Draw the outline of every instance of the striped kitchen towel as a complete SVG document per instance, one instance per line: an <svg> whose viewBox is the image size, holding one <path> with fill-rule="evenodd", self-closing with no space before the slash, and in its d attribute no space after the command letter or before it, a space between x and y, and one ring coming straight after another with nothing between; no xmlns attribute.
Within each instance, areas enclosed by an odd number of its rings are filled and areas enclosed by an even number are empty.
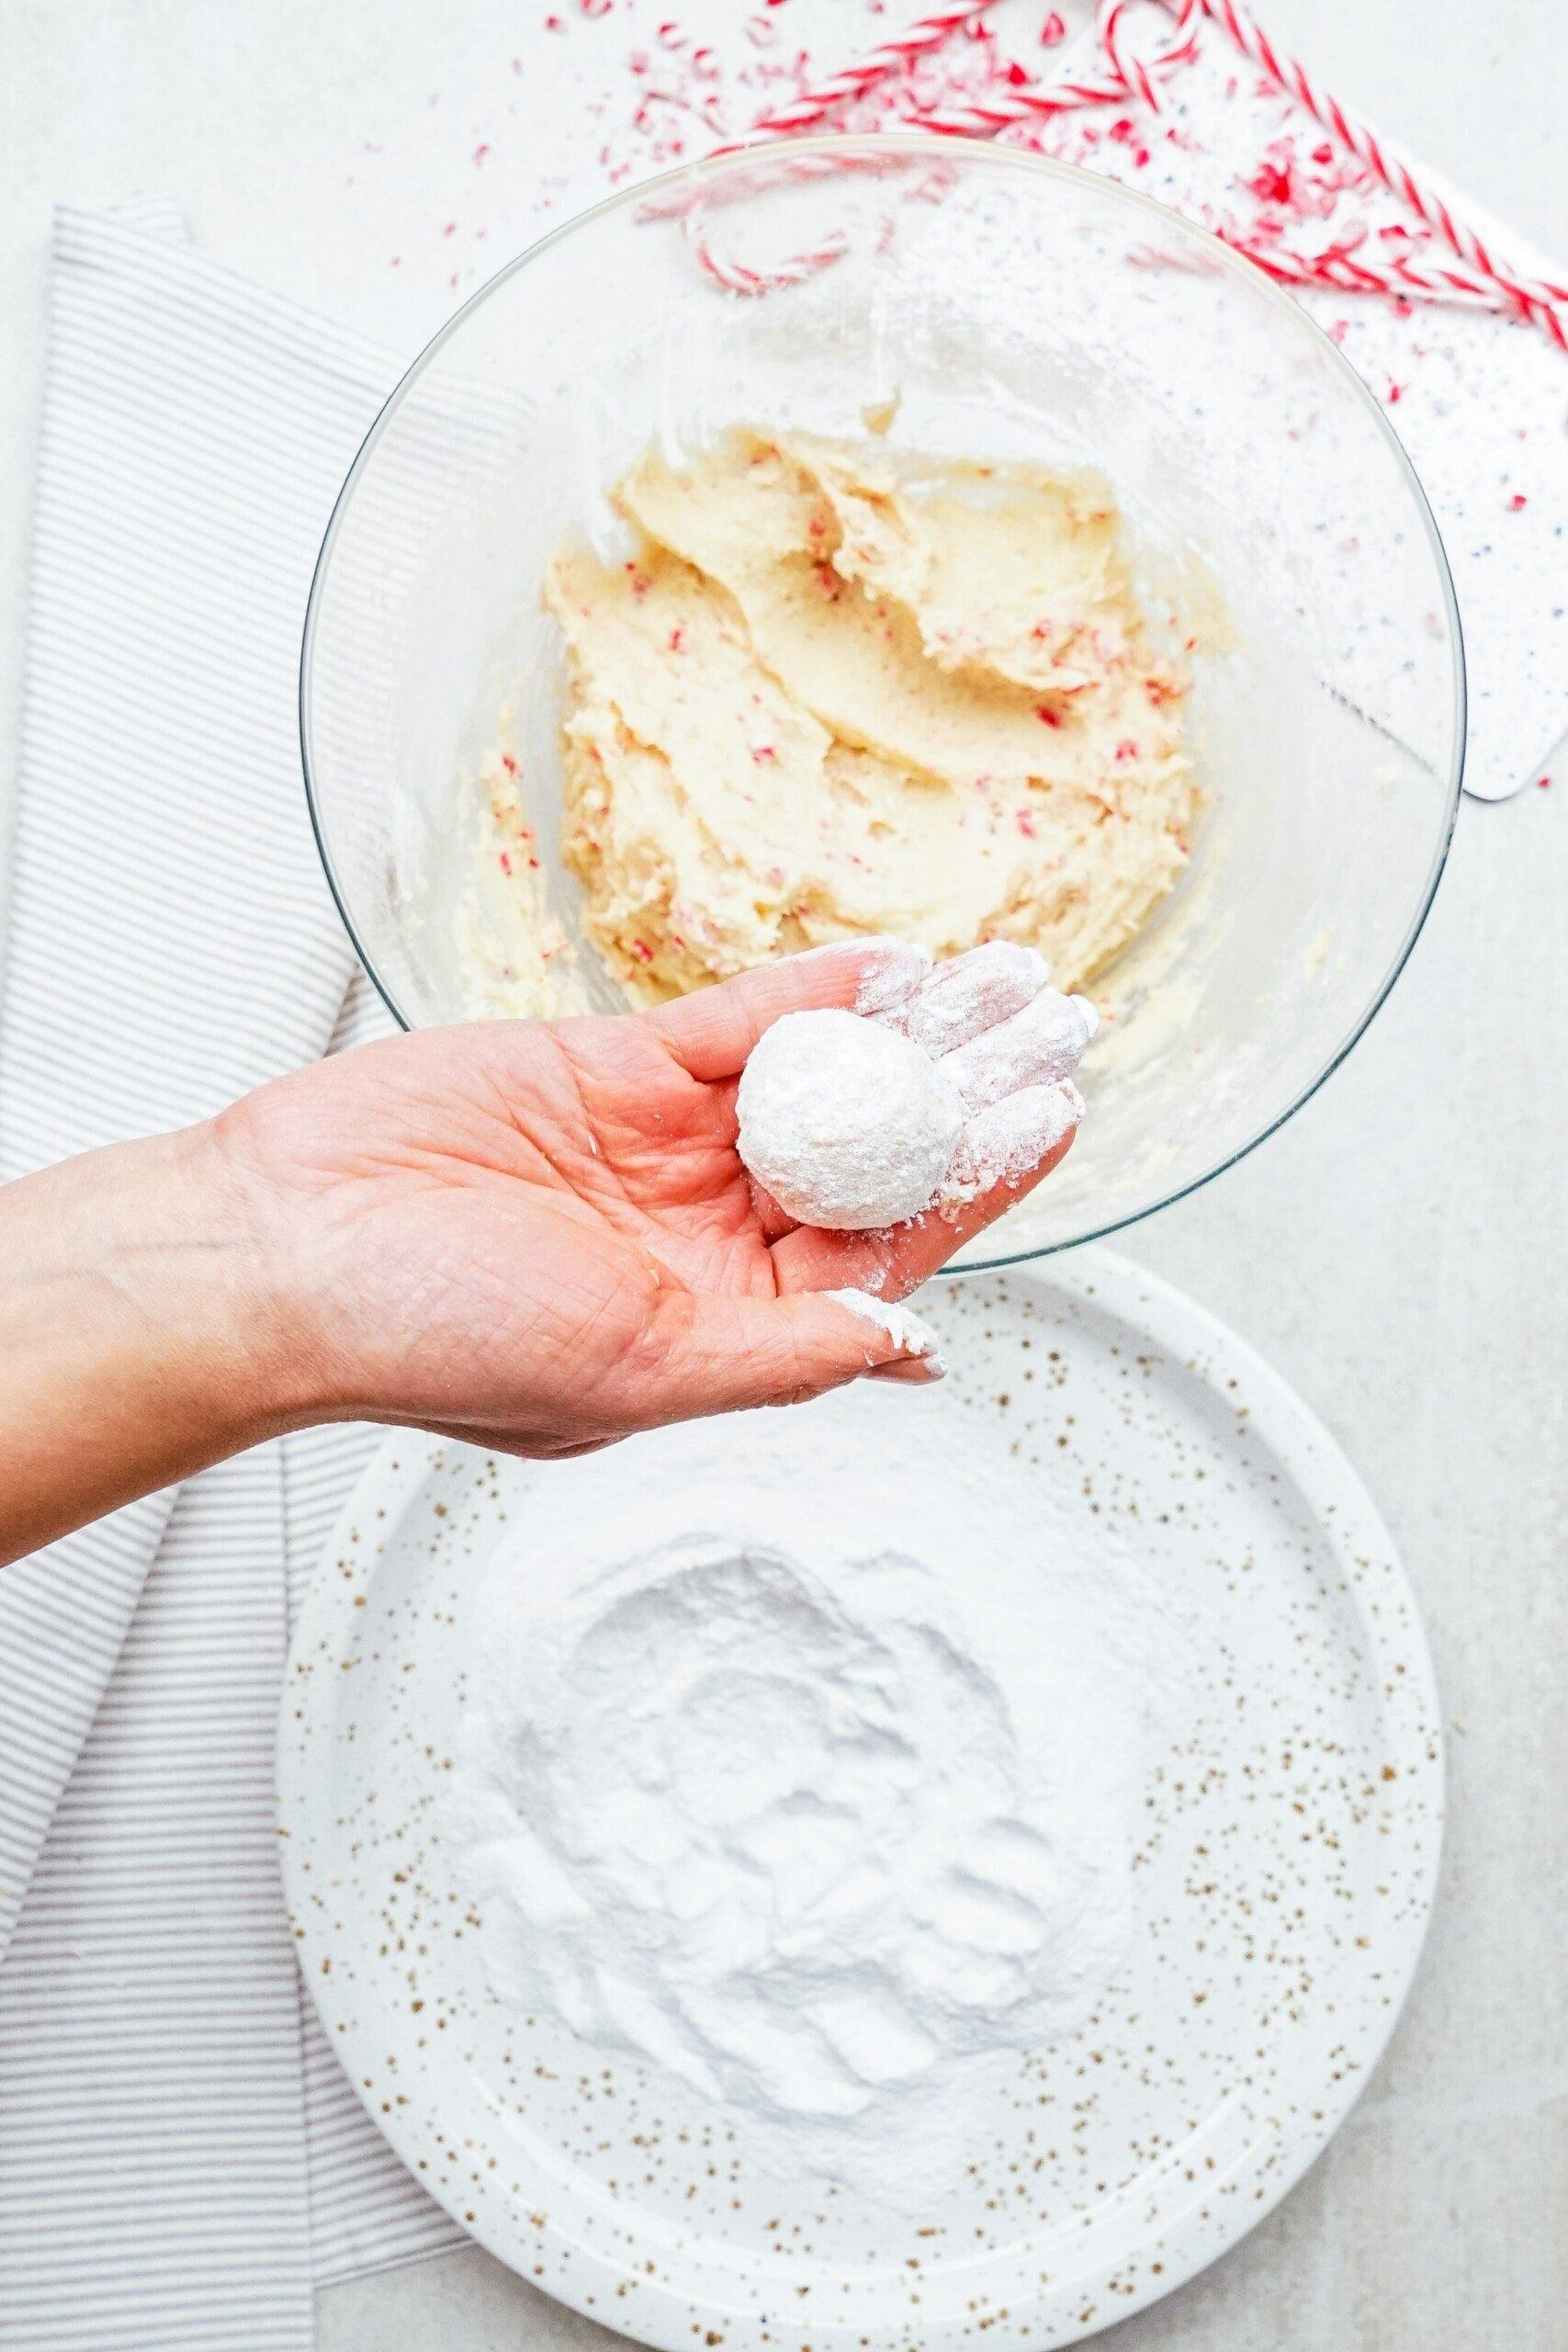
<svg viewBox="0 0 1568 2352"><path fill-rule="evenodd" d="M307 2352L315 2282L447 2245L457 2234L384 2146L303 2009L277 1883L273 1795L274 1721L290 1607L371 1434L332 1430L264 1448L73 1536L0 1575L0 2337L7 2352ZM335 492L399 363L192 253L170 208L152 203L57 221L52 322L36 515L9 953L0 1006L0 1178L107 1140L197 1119L245 1088L340 1041L353 960L320 874L303 802L294 712L299 631L311 568Z"/></svg>

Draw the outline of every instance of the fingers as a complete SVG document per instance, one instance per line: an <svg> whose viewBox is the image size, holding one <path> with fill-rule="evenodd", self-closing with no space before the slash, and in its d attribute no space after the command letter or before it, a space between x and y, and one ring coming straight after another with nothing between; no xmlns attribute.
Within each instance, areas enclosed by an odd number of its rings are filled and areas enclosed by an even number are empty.
<svg viewBox="0 0 1568 2352"><path fill-rule="evenodd" d="M662 1292L646 1329L624 1359L621 1373L581 1396L577 1428L562 1430L554 1408L515 1425L431 1419L422 1423L435 1434L512 1454L560 1461L591 1453L638 1430L734 1410L806 1401L864 1375L929 1385L945 1372L935 1334L908 1308L849 1288L837 1295L815 1289L786 1296Z"/></svg>
<svg viewBox="0 0 1568 2352"><path fill-rule="evenodd" d="M1049 974L1044 959L1036 950L1010 942L995 940L936 967L910 1001L897 1023L935 1059L952 1052L1028 1005L1048 985Z"/></svg>
<svg viewBox="0 0 1568 2352"><path fill-rule="evenodd" d="M867 1374L898 1367L910 1381L929 1382L942 1375L934 1335L905 1308L885 1308L869 1297L853 1306L823 1291L805 1290L785 1297L682 1295L667 1309L673 1331L639 1418L644 1426L766 1405L805 1401Z"/></svg>
<svg viewBox="0 0 1568 2352"><path fill-rule="evenodd" d="M1066 997L1047 985L1044 960L1031 949L996 941L939 967L914 992L892 1023L934 1056L969 1113L940 1193L931 1208L909 1223L886 1231L843 1233L764 1223L781 1290L857 1284L895 1299L907 1295L1053 1170L1069 1148L1085 1106L1068 1077L1100 1024L1088 1000Z"/></svg>
<svg viewBox="0 0 1568 2352"><path fill-rule="evenodd" d="M1099 1018L1087 998L1065 996L1051 988L1043 988L1020 1010L943 1057L940 1066L970 1113L980 1112L1021 1089L1053 1083L1069 1077L1099 1027Z"/></svg>
<svg viewBox="0 0 1568 2352"><path fill-rule="evenodd" d="M994 1194L999 1187L1019 1184L1043 1163L1074 1132L1083 1114L1083 1100L1070 1080L1024 1088L977 1113L964 1127L948 1172L943 1192L957 1200Z"/></svg>
<svg viewBox="0 0 1568 2352"><path fill-rule="evenodd" d="M902 1351L896 1360L884 1359L868 1368L872 1376L907 1379L919 1375L933 1378L945 1375L946 1365L934 1332L908 1308L852 1286L832 1290L827 1295L856 1315Z"/></svg>
<svg viewBox="0 0 1568 2352"><path fill-rule="evenodd" d="M694 1079L707 1082L737 1075L763 1032L788 1012L832 1007L851 1008L868 1015L886 1015L906 1003L931 969L927 952L902 940L874 938L835 944L780 960L712 988L702 989L643 1016Z"/></svg>
<svg viewBox="0 0 1568 2352"><path fill-rule="evenodd" d="M830 1232L803 1227L776 1242L772 1250L779 1287L789 1292L855 1284L893 1301L908 1295L1053 1170L1069 1150L1084 1106L1076 1088L1068 1085L1024 1090L971 1121L958 1149L964 1160L964 1182L953 1184L958 1197L903 1226L884 1232Z"/></svg>
<svg viewBox="0 0 1568 2352"><path fill-rule="evenodd" d="M869 1369L864 1375L867 1379L896 1385L928 1385L936 1378L943 1375L934 1373L929 1362L922 1360L901 1360Z"/></svg>
<svg viewBox="0 0 1568 2352"><path fill-rule="evenodd" d="M796 1226L764 1193L754 1189L755 1208L781 1293L790 1299L845 1286L903 1297L1052 1170L1067 1150L1085 1106L1066 1079L1100 1024L1089 1002L1050 989L1043 957L1015 942L991 942L933 970L924 951L899 941L874 939L822 949L776 963L645 1016L693 1077L710 1083L733 1079L763 1032L787 1012L843 1005L902 1031L937 1060L970 1114L937 1204L912 1222L886 1232L831 1232ZM775 1331L773 1354L758 1358L754 1376L771 1390L782 1378L792 1394L819 1393L798 1367L780 1373ZM858 1367L905 1378L895 1349L886 1363ZM729 1307L751 1312L760 1302L736 1300Z"/></svg>

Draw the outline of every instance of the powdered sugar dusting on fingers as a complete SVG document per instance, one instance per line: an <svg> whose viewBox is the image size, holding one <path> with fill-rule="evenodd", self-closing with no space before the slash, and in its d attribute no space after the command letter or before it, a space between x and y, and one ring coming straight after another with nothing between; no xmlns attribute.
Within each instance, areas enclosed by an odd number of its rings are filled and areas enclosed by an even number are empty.
<svg viewBox="0 0 1568 2352"><path fill-rule="evenodd" d="M921 1362L936 1377L944 1374L947 1369L936 1333L908 1307L882 1300L861 1289L846 1288L829 1291L825 1295L877 1327L907 1356ZM868 1364L875 1361L868 1356Z"/></svg>
<svg viewBox="0 0 1568 2352"><path fill-rule="evenodd" d="M1021 1185L1078 1124L1085 1111L1082 1097L1070 1081L1023 1088L976 1114L964 1129L938 1200L944 1208L955 1207L992 1191L998 1184Z"/></svg>
<svg viewBox="0 0 1568 2352"><path fill-rule="evenodd" d="M936 967L910 1001L904 1025L908 1035L935 1057L953 1051L1021 1009L1048 986L1050 975L1044 958L1033 948L1006 941L992 941Z"/></svg>
<svg viewBox="0 0 1568 2352"><path fill-rule="evenodd" d="M831 942L800 951L784 960L790 966L827 963L831 958L841 964L858 962L860 972L852 1010L863 1017L874 1018L892 1013L908 1002L933 970L931 953L916 944L897 937L873 935L868 938ZM890 1021L884 1025L899 1025Z"/></svg>
<svg viewBox="0 0 1568 2352"><path fill-rule="evenodd" d="M1100 1024L1089 1001L1044 988L1023 1009L942 1058L939 1066L970 1113L982 1111L1023 1088L1055 1083L1071 1075Z"/></svg>
<svg viewBox="0 0 1568 2352"><path fill-rule="evenodd" d="M872 941L853 1007L862 1017L873 1018L892 1013L906 1006L931 974L932 960L927 949L907 941L889 938Z"/></svg>

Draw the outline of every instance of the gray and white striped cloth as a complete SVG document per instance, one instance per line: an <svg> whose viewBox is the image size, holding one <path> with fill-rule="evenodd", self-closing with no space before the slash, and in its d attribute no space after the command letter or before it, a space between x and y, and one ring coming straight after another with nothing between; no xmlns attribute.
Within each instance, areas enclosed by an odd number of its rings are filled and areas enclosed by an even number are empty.
<svg viewBox="0 0 1568 2352"><path fill-rule="evenodd" d="M381 2142L303 2007L277 1887L273 1791L274 1718L290 1609L373 1437L331 1430L259 1450L64 1540L0 1577L0 2343L13 2352L309 2352L314 2283L435 2250L457 2235ZM191 252L171 207L149 203L57 221L51 337L37 504L9 956L0 1004L0 1176L11 1177L88 1146L196 1119L264 1078L377 1024L319 872L303 803L293 707L299 629L311 567L333 496L398 362Z"/></svg>

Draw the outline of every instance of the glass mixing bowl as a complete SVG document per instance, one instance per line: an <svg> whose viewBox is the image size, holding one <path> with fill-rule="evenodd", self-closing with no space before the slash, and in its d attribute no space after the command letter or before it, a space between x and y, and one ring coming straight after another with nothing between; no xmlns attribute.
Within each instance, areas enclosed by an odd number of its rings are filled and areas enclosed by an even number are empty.
<svg viewBox="0 0 1568 2352"><path fill-rule="evenodd" d="M1306 314L1248 264L1157 205L1101 178L1014 152L902 136L800 141L711 160L618 195L544 240L473 297L410 369L366 440L333 512L310 600L301 676L301 729L310 805L332 888L371 978L404 1026L461 1019L470 1009L464 949L476 923L517 919L485 840L479 768L505 724L520 754L552 910L579 938L577 888L559 861L563 654L538 597L546 560L573 528L604 545L616 528L604 492L650 443L686 452L739 421L859 436L869 405L897 400L888 443L923 454L1092 467L1109 479L1127 526L1145 604L1173 630L1198 629L1190 742L1209 798L1187 875L1138 942L1092 985L1111 1015L1080 1074L1090 1112L1064 1169L987 1234L967 1262L995 1264L1100 1236L1179 1196L1232 1163L1300 1106L1359 1037L1407 956L1437 884L1457 807L1463 738L1462 654L1450 579L1426 498L1378 403ZM583 945L597 1002L620 1008L618 991Z"/></svg>

